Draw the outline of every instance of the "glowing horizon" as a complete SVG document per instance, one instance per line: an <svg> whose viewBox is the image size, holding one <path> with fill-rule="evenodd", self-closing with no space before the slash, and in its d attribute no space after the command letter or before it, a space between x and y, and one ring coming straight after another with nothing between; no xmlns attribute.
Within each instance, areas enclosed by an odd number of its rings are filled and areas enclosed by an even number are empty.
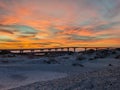
<svg viewBox="0 0 120 90"><path fill-rule="evenodd" d="M120 45L120 11L119 13L120 7L120 0L67 0L0 0L0 48L37 48L58 47L72 47L70 46L81 47L85 46L88 47L119 47Z"/></svg>

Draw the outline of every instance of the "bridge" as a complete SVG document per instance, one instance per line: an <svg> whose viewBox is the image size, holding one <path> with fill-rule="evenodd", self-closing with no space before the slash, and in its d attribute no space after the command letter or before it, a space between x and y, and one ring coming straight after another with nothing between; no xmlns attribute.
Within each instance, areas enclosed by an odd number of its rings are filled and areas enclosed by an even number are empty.
<svg viewBox="0 0 120 90"><path fill-rule="evenodd" d="M28 50L28 52L33 54L38 53L66 53L64 52L68 53L66 52L72 52L70 51L75 52L73 53L80 51L77 49L84 49L82 50L87 51L89 49L93 49L97 50L102 49L107 49L116 48L114 47L58 47L56 48L36 48L22 49L0 49L0 51L7 51L14 52L14 51L19 53L20 54L24 54L26 50L27 52Z"/></svg>

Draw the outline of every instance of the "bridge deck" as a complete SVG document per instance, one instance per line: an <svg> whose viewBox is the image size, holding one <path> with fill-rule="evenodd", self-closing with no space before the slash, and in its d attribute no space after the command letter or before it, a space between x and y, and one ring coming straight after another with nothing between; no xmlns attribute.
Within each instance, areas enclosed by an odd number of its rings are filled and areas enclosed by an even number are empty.
<svg viewBox="0 0 120 90"><path fill-rule="evenodd" d="M98 49L103 48L118 48L116 47L58 47L56 48L33 48L21 49L23 48L19 49L0 49L0 51L5 50L13 51L17 51L24 50L22 51L27 50L50 50L55 49L53 50L64 49L69 49L74 48L72 49L83 48L85 49L92 48Z"/></svg>
<svg viewBox="0 0 120 90"><path fill-rule="evenodd" d="M116 48L114 47L59 47L57 48L36 48L22 49L0 49L0 52L6 53L11 52L15 54L33 54L33 55L38 53L41 54L39 53L50 54L56 54L54 53L58 54L62 53L61 54L73 52L76 53L74 52L78 52L80 51L76 49L81 48L85 49L84 50L82 50L86 52L88 49L92 49L91 48L96 50L101 49L106 49L104 48L109 49Z"/></svg>

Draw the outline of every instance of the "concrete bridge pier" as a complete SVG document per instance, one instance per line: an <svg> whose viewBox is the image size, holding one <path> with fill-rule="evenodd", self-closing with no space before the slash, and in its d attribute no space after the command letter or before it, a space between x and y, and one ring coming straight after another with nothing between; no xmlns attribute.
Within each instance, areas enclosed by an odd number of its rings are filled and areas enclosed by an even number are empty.
<svg viewBox="0 0 120 90"><path fill-rule="evenodd" d="M110 50L110 48L107 48L107 50Z"/></svg>
<svg viewBox="0 0 120 90"><path fill-rule="evenodd" d="M67 52L69 52L69 49L71 48L67 48Z"/></svg>
<svg viewBox="0 0 120 90"><path fill-rule="evenodd" d="M98 48L95 48L95 51L98 51Z"/></svg>
<svg viewBox="0 0 120 90"><path fill-rule="evenodd" d="M44 49L40 49L40 53L42 51L43 53Z"/></svg>
<svg viewBox="0 0 120 90"><path fill-rule="evenodd" d="M48 50L50 53L52 49L48 49Z"/></svg>
<svg viewBox="0 0 120 90"><path fill-rule="evenodd" d="M76 48L73 48L74 54L76 52Z"/></svg>
<svg viewBox="0 0 120 90"><path fill-rule="evenodd" d="M59 51L58 50L58 48L55 48L55 52Z"/></svg>
<svg viewBox="0 0 120 90"><path fill-rule="evenodd" d="M61 51L64 51L64 48L61 48Z"/></svg>
<svg viewBox="0 0 120 90"><path fill-rule="evenodd" d="M86 53L87 49L87 48L84 48Z"/></svg>
<svg viewBox="0 0 120 90"><path fill-rule="evenodd" d="M31 50L31 53L34 54L34 50Z"/></svg>
<svg viewBox="0 0 120 90"><path fill-rule="evenodd" d="M23 54L23 50L20 50L20 54Z"/></svg>

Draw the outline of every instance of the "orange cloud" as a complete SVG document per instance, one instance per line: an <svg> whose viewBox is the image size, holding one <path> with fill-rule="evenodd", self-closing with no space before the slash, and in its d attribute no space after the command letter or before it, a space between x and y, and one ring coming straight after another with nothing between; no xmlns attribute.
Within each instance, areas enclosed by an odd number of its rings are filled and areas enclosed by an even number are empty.
<svg viewBox="0 0 120 90"><path fill-rule="evenodd" d="M77 1L69 0L61 0L63 1L55 0L51 0L53 1L47 0L17 0L12 0L4 1L6 0L1 0L0 3L0 23L1 25L5 25L4 29L0 27L0 34L4 36L8 36L15 40L3 40L3 36L0 42L0 46L6 48L30 48L45 47L49 47L70 46L119 46L120 44L119 40L120 36L119 37L120 29L119 16L112 18L114 13L110 12L108 13L111 15L113 15L108 21L106 17L110 16L105 12L110 10L104 10L105 7L107 9L105 4L99 4L98 6L98 0L95 1L91 3L89 0L75 0ZM16 31L12 30L14 26L15 25L20 26L20 27L16 29ZM37 31L34 33L28 32L30 31L28 30ZM119 9L115 8L114 12L116 11L115 15ZM8 26L12 28L10 30ZM20 28L21 32L19 32L19 28ZM111 7L112 9L112 4Z"/></svg>

